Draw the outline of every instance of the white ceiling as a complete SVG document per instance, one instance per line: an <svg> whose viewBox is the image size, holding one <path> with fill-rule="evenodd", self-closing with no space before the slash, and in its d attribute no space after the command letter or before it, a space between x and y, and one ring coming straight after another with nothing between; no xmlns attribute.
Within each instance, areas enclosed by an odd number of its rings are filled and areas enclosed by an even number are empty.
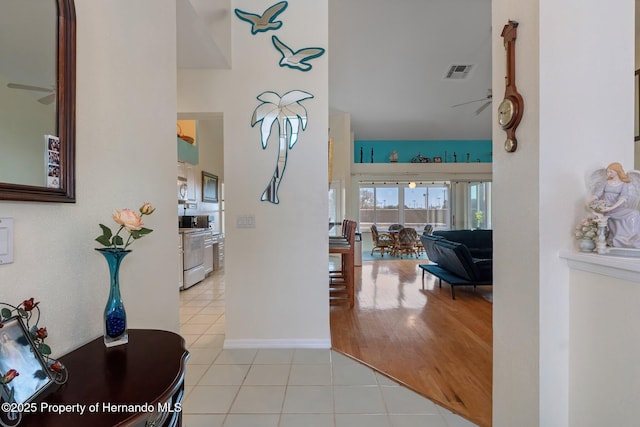
<svg viewBox="0 0 640 427"><path fill-rule="evenodd" d="M329 95L330 113L349 112L356 140L491 139L492 107L476 115L482 101L455 108L451 105L485 98L491 84L491 0L360 0L329 0ZM229 68L223 49L207 47L209 35L198 29L203 24L209 33L212 22L217 19L218 29L235 18L224 5L225 1L216 1L216 7L200 0L180 0L178 4L191 2L200 23L184 19L185 13L178 11L178 58L180 68ZM444 76L451 65L473 65L470 75L464 80L445 80ZM219 32L210 36L224 45L229 41ZM210 61L204 65L194 62L196 57L201 64L205 50ZM286 24L286 10L280 17ZM189 43L183 43L190 33ZM293 0L288 7L296 7Z"/></svg>
<svg viewBox="0 0 640 427"><path fill-rule="evenodd" d="M329 92L331 109L350 113L352 126L356 139L426 140L431 139L491 139L491 107L476 116L475 112L482 102L478 102L455 108L452 105L483 98L491 86L491 0L350 0L329 0L330 33L329 44ZM452 64L475 66L465 80L445 80L444 76Z"/></svg>

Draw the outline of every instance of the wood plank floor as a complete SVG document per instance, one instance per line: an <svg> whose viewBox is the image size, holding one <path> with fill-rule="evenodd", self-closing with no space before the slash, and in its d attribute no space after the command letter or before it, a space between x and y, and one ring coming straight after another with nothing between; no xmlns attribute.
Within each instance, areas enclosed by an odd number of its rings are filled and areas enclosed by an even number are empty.
<svg viewBox="0 0 640 427"><path fill-rule="evenodd" d="M400 261L364 261L362 267L356 267L356 299L354 309L344 305L331 306L330 314L332 345L334 349L361 361L387 375L442 406L482 427L491 427L492 395L492 304L484 298L491 296L491 287L478 287L476 291L466 287L456 287L456 300L451 299L449 284L443 283L440 289L434 277L426 273L423 291L421 270L417 265L426 260L404 260Z"/></svg>

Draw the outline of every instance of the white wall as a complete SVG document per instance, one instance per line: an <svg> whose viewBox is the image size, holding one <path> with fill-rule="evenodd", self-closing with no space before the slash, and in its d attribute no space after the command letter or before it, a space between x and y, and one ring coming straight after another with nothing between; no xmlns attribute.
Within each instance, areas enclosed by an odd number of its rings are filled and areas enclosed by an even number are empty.
<svg viewBox="0 0 640 427"><path fill-rule="evenodd" d="M633 3L623 0L609 2L566 0L512 1L494 0L492 4L494 41L493 70L504 70L505 58L500 31L510 18L520 22L516 47L516 83L525 100L524 118L518 130L519 150L511 155L503 151L504 132L494 125L494 395L493 426L584 426L574 420L579 411L585 411L584 401L596 406L602 403L585 397L586 389L573 386L581 381L596 386L588 378L570 379L570 343L580 326L570 328L570 312L583 310L581 299L570 299L569 272L565 262L558 257L558 250L574 246L570 233L576 220L588 213L582 208L587 191L584 178L587 173L612 161L620 161L629 169L633 164ZM502 72L494 71L494 91L499 100L504 82ZM626 413L628 422L615 425L632 425L637 419ZM626 105L630 108L607 108L610 104Z"/></svg>
<svg viewBox="0 0 640 427"><path fill-rule="evenodd" d="M347 113L340 113L330 115L330 137L334 138L333 155L333 165L332 182L338 185L340 201L340 206L342 211L337 218L338 222L343 219L349 219L356 220L357 210L355 212L352 207L353 203L344 203L347 201L352 201L358 197L352 197L352 192L350 184L351 178L351 165L353 162L353 143L350 122L350 115Z"/></svg>
<svg viewBox="0 0 640 427"><path fill-rule="evenodd" d="M633 282L580 271L571 271L571 381L571 426L592 427L607 425L614 426L629 426L637 424L640 414L638 387L640 376L640 366L637 362L637 356L640 351L640 324L637 320L640 316L640 283Z"/></svg>
<svg viewBox="0 0 640 427"><path fill-rule="evenodd" d="M124 0L76 0L77 24L77 147L76 204L0 202L0 217L13 217L15 222L15 263L0 266L0 301L16 304L32 296L41 302L42 322L49 329L48 341L56 354L62 354L102 334L102 314L108 293L109 279L106 261L93 249L99 245L93 239L100 234L99 223L110 224L113 209L128 207L135 209L144 201L151 201L158 209L145 223L155 231L132 246L133 252L122 262L121 285L130 328L178 329L178 294L174 279L177 275L175 248L177 228L175 217L175 142L176 92L175 27L175 2L168 0L140 0L132 3Z"/></svg>
<svg viewBox="0 0 640 427"><path fill-rule="evenodd" d="M271 36L275 34L286 44L297 49L307 46L328 46L328 11L327 0L290 2L285 12L278 17L285 23L277 32L251 34L249 24L236 18L232 20L233 70L180 70L178 77L178 111L219 111L224 113L225 206L227 220L225 243L226 325L226 347L329 346L329 319L327 273L328 252L327 223L328 202L327 196L328 82L327 54L312 61L313 67L308 73L278 66L280 55L272 45ZM255 97L266 91L273 91L281 95L292 90L304 90L315 96L302 102L307 109L308 125L289 154L279 193L280 201L278 205L260 201L260 197L275 168L277 141L272 137L266 150L261 149L259 127L250 127L253 110L261 103ZM249 11L263 11L273 3L243 0L232 2L231 7ZM237 216L255 216L255 228L236 228Z"/></svg>
<svg viewBox="0 0 640 427"><path fill-rule="evenodd" d="M519 143L516 153L506 153L503 147L506 134L494 125L493 171L494 287L494 366L493 421L495 426L539 426L538 408L539 390L538 370L539 358L539 324L538 307L540 274L539 235L540 192L538 178L539 154L538 105L537 10L534 4L493 1L492 5L493 61L493 86L497 102L501 101L504 90L504 73L506 61L501 31L510 19L520 22L516 44L516 84L524 99L524 115L516 135Z"/></svg>

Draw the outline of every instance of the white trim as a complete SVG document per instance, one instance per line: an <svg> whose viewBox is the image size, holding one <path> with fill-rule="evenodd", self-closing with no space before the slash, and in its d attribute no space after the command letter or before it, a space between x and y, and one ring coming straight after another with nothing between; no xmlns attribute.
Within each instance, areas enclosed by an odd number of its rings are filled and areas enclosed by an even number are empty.
<svg viewBox="0 0 640 427"><path fill-rule="evenodd" d="M276 348L280 349L285 348L294 348L298 349L302 348L313 349L331 349L331 341L326 339L311 340L307 339L302 339L298 340L294 339L246 339L248 340L239 339L235 340L225 339L223 346L223 349L245 349L249 348L264 349L272 349Z"/></svg>
<svg viewBox="0 0 640 427"><path fill-rule="evenodd" d="M492 180L492 163L377 163L353 163L351 166L351 172L352 184L359 181L376 180L385 180L419 181L432 180L473 180L488 181Z"/></svg>
<svg viewBox="0 0 640 427"><path fill-rule="evenodd" d="M559 256L567 261L569 267L579 270L590 272L634 282L640 283L640 259L627 257L614 256L575 252L575 251L564 250L560 252Z"/></svg>

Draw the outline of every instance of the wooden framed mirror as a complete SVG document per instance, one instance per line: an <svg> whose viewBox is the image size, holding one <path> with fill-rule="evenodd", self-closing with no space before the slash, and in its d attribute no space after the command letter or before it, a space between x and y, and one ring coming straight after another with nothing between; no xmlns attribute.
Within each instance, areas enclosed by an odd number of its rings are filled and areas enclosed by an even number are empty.
<svg viewBox="0 0 640 427"><path fill-rule="evenodd" d="M75 203L75 64L76 24L74 0L47 0L49 4L40 0L4 0L0 6L0 15L7 19L1 25L12 34L12 40L6 41L0 37L0 64L12 64L13 70L6 66L0 70L0 79L4 97L11 104L0 107L0 148L6 153L5 160L11 163L0 164L0 200L55 202ZM29 121L46 114L50 114L50 124L46 131L38 131L25 139L19 131L29 128ZM11 118L2 119L2 115L16 114L17 109L21 121L9 128L5 122L16 122ZM33 176L20 176L23 170L33 171ZM26 150L33 151L35 154L23 155ZM31 40L41 40L37 43L30 43ZM47 107L48 113L40 112ZM16 168L14 173L10 171L11 167ZM42 50L42 45L49 48Z"/></svg>
<svg viewBox="0 0 640 427"><path fill-rule="evenodd" d="M634 80L634 130L634 141L640 141L640 69L635 71Z"/></svg>

